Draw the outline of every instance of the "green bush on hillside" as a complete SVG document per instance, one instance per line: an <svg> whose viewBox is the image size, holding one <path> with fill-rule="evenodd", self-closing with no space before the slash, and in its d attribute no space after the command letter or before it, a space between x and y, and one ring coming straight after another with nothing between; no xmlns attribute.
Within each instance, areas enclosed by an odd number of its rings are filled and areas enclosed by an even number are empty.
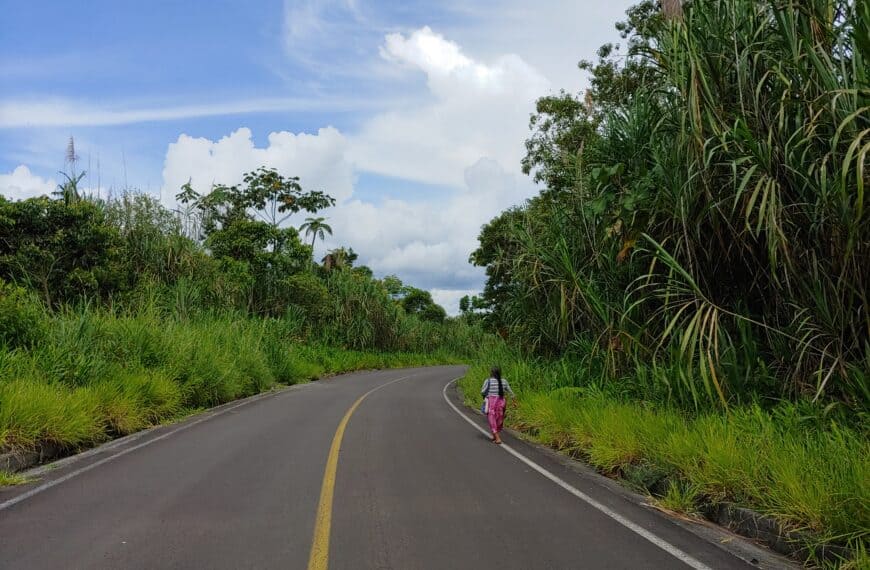
<svg viewBox="0 0 870 570"><path fill-rule="evenodd" d="M45 337L46 321L44 309L34 294L20 287L8 284L0 280L0 344L12 348L23 348L32 347Z"/></svg>
<svg viewBox="0 0 870 570"><path fill-rule="evenodd" d="M84 447L177 417L186 410L208 407L267 390L277 384L292 384L315 379L325 374L375 368L454 362L453 356L442 352L423 354L395 352L384 353L362 352L327 345L300 337L299 322L292 319L266 319L229 313L205 315L192 319L180 319L143 311L133 315L116 315L109 311L86 308L43 317L48 325L40 343L25 350L0 347L0 450L35 447L50 442L72 449Z"/></svg>
<svg viewBox="0 0 870 570"><path fill-rule="evenodd" d="M320 323L328 316L330 302L329 290L322 280L310 273L302 273L287 278L284 283L287 288L287 296L293 306L298 307L310 323Z"/></svg>

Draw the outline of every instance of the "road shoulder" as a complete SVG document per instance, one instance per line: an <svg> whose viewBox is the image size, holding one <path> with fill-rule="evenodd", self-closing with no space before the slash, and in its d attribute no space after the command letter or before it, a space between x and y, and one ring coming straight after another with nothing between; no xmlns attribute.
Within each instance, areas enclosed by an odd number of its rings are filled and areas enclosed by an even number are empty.
<svg viewBox="0 0 870 570"><path fill-rule="evenodd" d="M710 545L755 567L769 569L792 569L801 567L791 560L728 530L707 521L678 516L661 510L651 503L651 497L637 493L615 480L602 475L586 464L530 440L521 433L508 429L504 435L505 442L532 461L608 507L645 527L655 527L655 532L679 548L685 541L680 530L687 531ZM486 421L479 411L465 405L457 383L453 382L445 392L451 403L481 427L486 428Z"/></svg>

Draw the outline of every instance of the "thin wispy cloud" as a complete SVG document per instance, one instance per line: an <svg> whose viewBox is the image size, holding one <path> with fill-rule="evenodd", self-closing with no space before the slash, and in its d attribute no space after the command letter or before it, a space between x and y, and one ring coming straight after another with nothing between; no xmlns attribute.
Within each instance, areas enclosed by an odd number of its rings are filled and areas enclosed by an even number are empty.
<svg viewBox="0 0 870 570"><path fill-rule="evenodd" d="M306 73L327 84L352 80L355 84L380 76L382 71L375 47L382 36L396 28L382 23L379 14L368 7L364 8L353 0L285 0L282 31L285 55L292 66L300 66Z"/></svg>
<svg viewBox="0 0 870 570"><path fill-rule="evenodd" d="M364 28L370 28L371 24L363 15L357 3L352 0L307 0L303 1L289 1L285 2L284 20L287 46L291 51L301 47L298 42L307 42L327 31L333 31L337 29Z"/></svg>
<svg viewBox="0 0 870 570"><path fill-rule="evenodd" d="M125 109L98 107L89 104L61 99L38 101L0 101L0 128L107 126L219 116L282 112L353 111L373 110L396 102L342 98L317 97L313 98L269 98L191 105L165 106Z"/></svg>

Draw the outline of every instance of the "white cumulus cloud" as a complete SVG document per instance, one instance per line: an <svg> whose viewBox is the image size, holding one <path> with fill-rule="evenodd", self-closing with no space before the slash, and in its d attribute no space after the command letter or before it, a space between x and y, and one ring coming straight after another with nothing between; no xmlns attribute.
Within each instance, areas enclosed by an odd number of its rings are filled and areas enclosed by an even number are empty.
<svg viewBox="0 0 870 570"><path fill-rule="evenodd" d="M32 173L26 165L18 165L11 173L5 174L0 174L0 194L9 199L15 200L50 194L57 188L57 183L52 179L46 179Z"/></svg>
<svg viewBox="0 0 870 570"><path fill-rule="evenodd" d="M534 109L534 100L549 90L549 84L544 77L515 54L502 55L489 63L479 62L464 54L459 46L426 26L407 35L388 34L380 51L384 60L425 75L429 96L412 106L406 106L377 114L363 124L360 132L351 137L351 157L359 169L417 181L456 186L462 186L464 169L483 157L491 158L506 168L517 171L524 151L523 142L527 135L528 116Z"/></svg>
<svg viewBox="0 0 870 570"><path fill-rule="evenodd" d="M485 80L489 70L484 66L475 63L461 52L459 45L446 39L442 36L433 32L427 25L406 37L400 33L390 33L385 38L385 43L380 49L381 56L385 59L408 64L421 69L425 72L437 75L445 75L460 69L465 69L478 74L481 80Z"/></svg>
<svg viewBox="0 0 870 570"><path fill-rule="evenodd" d="M350 163L345 159L347 140L337 129L330 127L320 128L316 134L300 133L296 134L285 131L269 133L267 146L261 148L255 147L250 129L243 127L216 141L182 135L168 147L164 164L162 194L164 203L171 204L182 185L190 180L194 189L201 193L208 191L213 184L240 184L244 174L263 166L277 169L282 175L299 177L303 188L311 190L323 190L340 201L350 197L353 188L354 176Z"/></svg>
<svg viewBox="0 0 870 570"><path fill-rule="evenodd" d="M482 159L465 169L463 186L447 195L421 201L387 200L377 205L353 199L327 212L335 234L326 241L325 248L349 243L360 255L360 261L368 265L378 274L394 273L413 285L430 289L469 291L482 285L483 271L468 264L469 253L477 247L477 236L482 225L507 207L521 202L534 193L534 188L526 178L507 172L491 159Z"/></svg>

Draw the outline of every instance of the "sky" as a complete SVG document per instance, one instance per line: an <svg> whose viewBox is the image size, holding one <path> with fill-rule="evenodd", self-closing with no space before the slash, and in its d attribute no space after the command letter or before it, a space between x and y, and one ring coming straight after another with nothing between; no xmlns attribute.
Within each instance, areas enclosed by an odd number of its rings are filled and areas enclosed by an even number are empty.
<svg viewBox="0 0 870 570"><path fill-rule="evenodd" d="M316 247L317 257L338 246L351 246L378 277L395 273L405 282L431 291L435 300L455 315L460 296L479 293L485 280L484 271L467 263L482 226L507 207L519 204L540 191L519 167L536 98L564 90L577 93L585 89L586 77L576 68L578 60L593 57L600 44L620 41L613 24L622 17L631 0L538 1L512 0L370 2L366 0L177 0L90 0L86 2L0 0L0 194L18 200L51 192L63 175L68 137L74 137L85 187L102 196L128 189L154 194L170 209L182 184L189 181L202 193L216 183L239 184L244 173L264 165L299 178L304 188L327 191L338 203L324 213L334 233ZM307 214L301 213L288 222L298 226Z"/></svg>

